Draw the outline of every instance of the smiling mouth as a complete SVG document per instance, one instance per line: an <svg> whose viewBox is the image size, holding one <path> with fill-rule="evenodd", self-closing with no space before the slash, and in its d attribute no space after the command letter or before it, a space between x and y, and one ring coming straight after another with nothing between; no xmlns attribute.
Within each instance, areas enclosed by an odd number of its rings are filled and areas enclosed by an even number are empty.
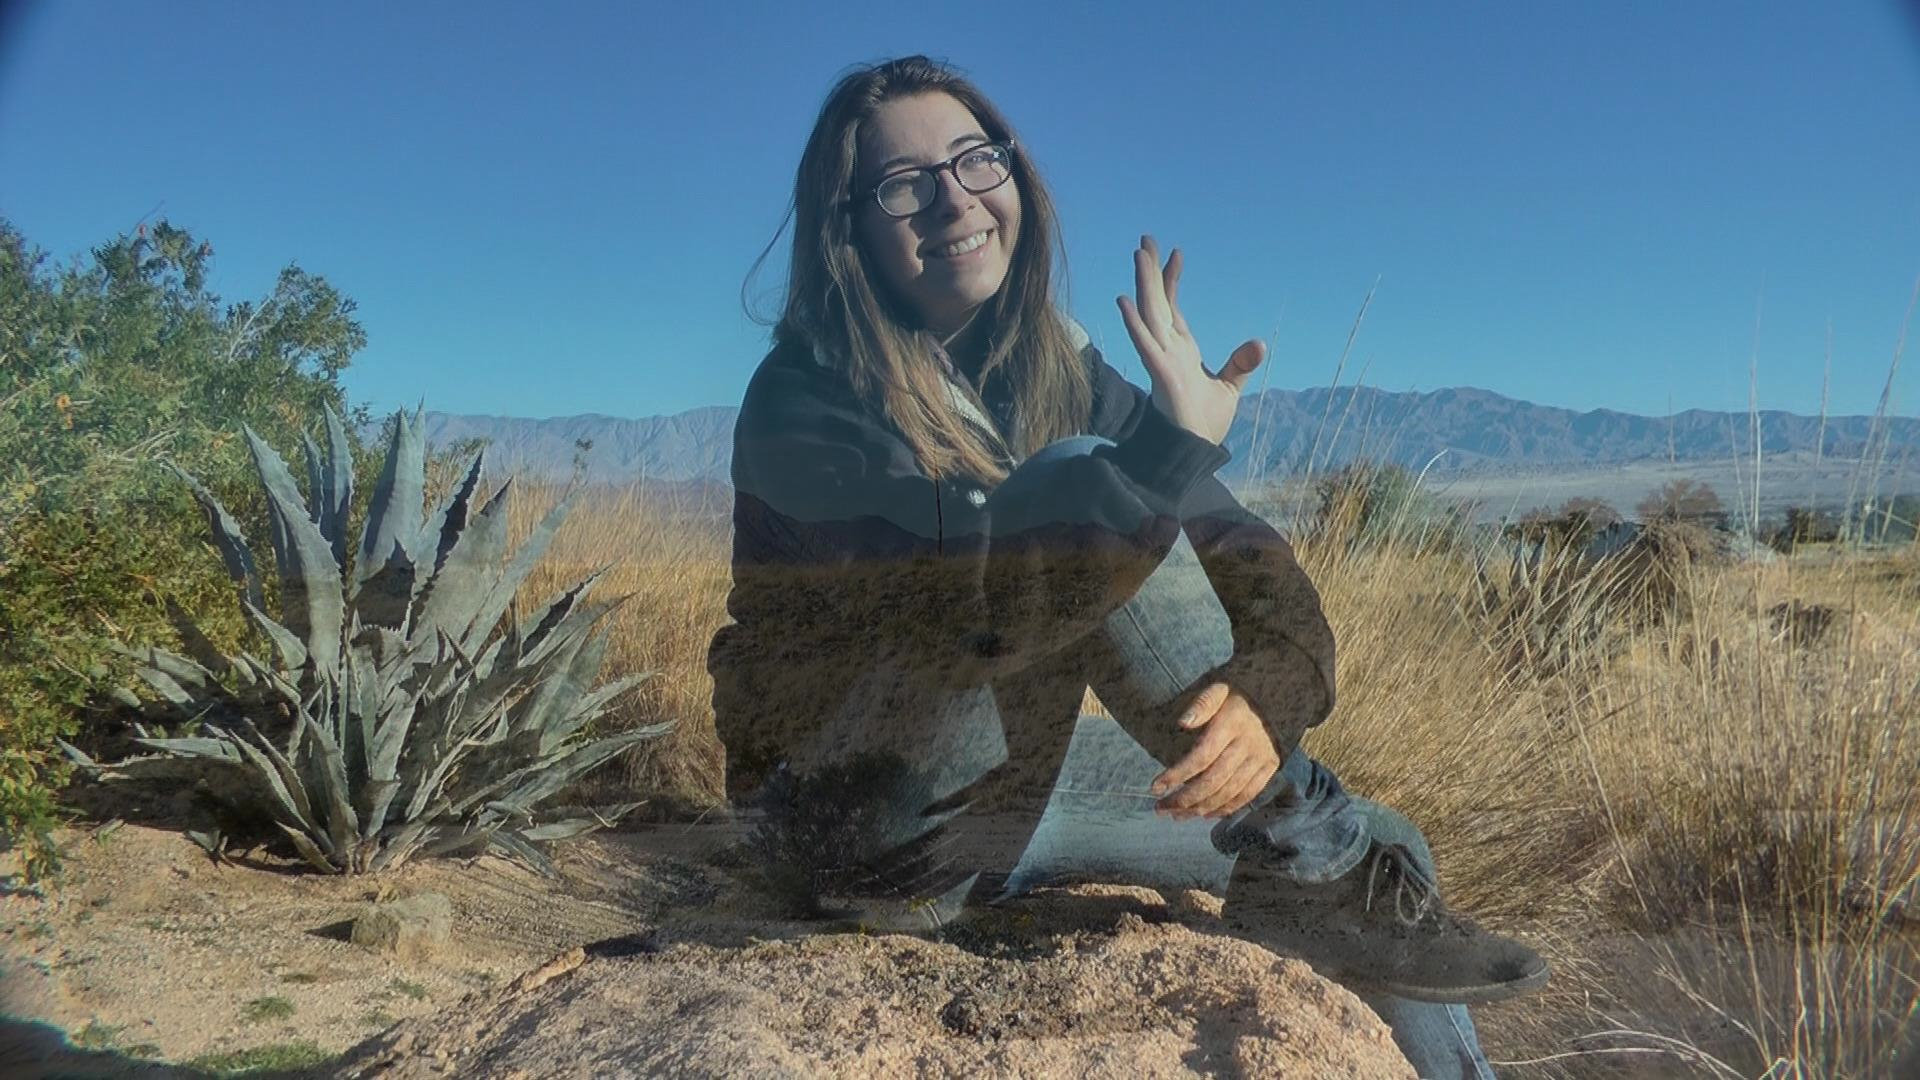
<svg viewBox="0 0 1920 1080"><path fill-rule="evenodd" d="M927 257L956 258L970 253L984 246L993 230L983 230L956 242L928 249L925 253Z"/></svg>

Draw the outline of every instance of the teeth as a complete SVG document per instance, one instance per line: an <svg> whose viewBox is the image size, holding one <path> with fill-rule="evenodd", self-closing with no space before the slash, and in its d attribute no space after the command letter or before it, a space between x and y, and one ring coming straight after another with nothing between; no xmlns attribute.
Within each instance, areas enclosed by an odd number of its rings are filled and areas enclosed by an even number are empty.
<svg viewBox="0 0 1920 1080"><path fill-rule="evenodd" d="M976 249L984 244L988 235L985 230L961 241L947 245L938 250L938 254L947 257L953 257L967 253Z"/></svg>

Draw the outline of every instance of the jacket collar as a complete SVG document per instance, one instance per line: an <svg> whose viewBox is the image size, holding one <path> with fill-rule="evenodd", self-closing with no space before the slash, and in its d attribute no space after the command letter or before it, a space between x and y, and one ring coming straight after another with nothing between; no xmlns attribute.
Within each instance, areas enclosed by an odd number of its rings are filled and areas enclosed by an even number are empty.
<svg viewBox="0 0 1920 1080"><path fill-rule="evenodd" d="M972 399L959 385L960 377L944 350L936 345L935 354L947 376L947 388L949 399L956 411L1011 452L1010 445L994 421L975 405ZM1082 325L1072 318L1062 315L1069 337L1077 350L1084 351L1090 343L1090 338ZM812 347L813 362L824 369L832 366L827 355L819 343L815 342ZM1013 463L1019 463L1016 456Z"/></svg>

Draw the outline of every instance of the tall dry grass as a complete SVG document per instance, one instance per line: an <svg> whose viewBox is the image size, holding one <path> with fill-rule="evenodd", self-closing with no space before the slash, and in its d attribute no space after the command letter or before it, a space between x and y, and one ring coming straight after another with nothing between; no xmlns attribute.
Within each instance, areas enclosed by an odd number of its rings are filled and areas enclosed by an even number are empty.
<svg viewBox="0 0 1920 1080"><path fill-rule="evenodd" d="M613 705L597 724L606 731L671 721L675 726L667 736L640 744L583 781L575 796L591 804L646 798L640 816L681 815L715 806L723 797L723 756L711 719L711 679L705 669L706 647L714 632L728 621L724 604L730 583L730 536L724 507L683 505L642 484L624 489L588 489L578 496L546 554L517 595L520 606L539 603L587 575L599 573L592 596L622 601L608 616L609 645L602 676L607 679L648 671L655 674ZM516 484L510 493L509 518L512 542L518 544L565 493L561 487Z"/></svg>
<svg viewBox="0 0 1920 1080"><path fill-rule="evenodd" d="M1434 845L1448 899L1496 926L1543 944L1558 972L1545 995L1483 1011L1484 1036L1512 1075L1888 1076L1920 996L1914 885L1920 860L1920 553L1799 559L1761 566L1662 556L1668 589L1617 589L1618 567L1563 567L1554 588L1580 593L1575 604L1466 542L1356 543L1333 513L1330 524L1291 523L1301 558L1320 587L1339 640L1341 701L1307 744L1357 791L1398 808L1420 824ZM643 490L593 495L578 504L524 595L531 601L601 566L600 596L630 595L614 614L606 676L659 672L619 707L613 725L677 720L677 732L601 772L588 795L651 798L680 812L712 805L720 797L720 751L713 735L705 646L725 618L729 552L724 517L666 510ZM515 496L513 520L522 535L559 493L535 488ZM1787 602L1823 606L1824 623L1775 609Z"/></svg>
<svg viewBox="0 0 1920 1080"><path fill-rule="evenodd" d="M1560 586L1569 603L1510 604L1491 615L1483 601L1489 572L1509 600L1538 584L1509 565L1475 566L1485 553L1354 545L1302 528L1302 558L1321 586L1341 646L1342 705L1308 745L1360 791L1404 810L1430 834L1451 899L1546 944L1561 976L1543 1000L1494 1010L1489 1042L1547 1074L1586 1075L1636 1068L1649 1075L1888 1077L1911 1027L1920 992L1915 886L1920 854L1920 552L1757 565L1688 558L1686 547L1667 546L1650 566L1623 559L1570 567ZM1656 575L1672 588L1644 587Z"/></svg>

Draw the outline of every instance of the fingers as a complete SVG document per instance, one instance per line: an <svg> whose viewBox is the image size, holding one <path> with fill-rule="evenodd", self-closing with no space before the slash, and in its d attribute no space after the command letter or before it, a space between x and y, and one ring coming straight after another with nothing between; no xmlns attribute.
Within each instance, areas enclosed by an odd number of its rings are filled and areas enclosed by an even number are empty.
<svg viewBox="0 0 1920 1080"><path fill-rule="evenodd" d="M1259 794L1280 766L1279 756L1257 713L1224 682L1213 682L1204 687L1179 718L1178 725L1187 730L1203 729L1192 749L1155 779L1149 791L1160 798L1155 810L1183 820L1197 816L1221 817L1239 810Z"/></svg>
<svg viewBox="0 0 1920 1080"><path fill-rule="evenodd" d="M1163 354L1162 347L1146 324L1139 310L1129 298L1121 296L1117 300L1125 326L1139 356L1153 378L1164 379L1169 376L1163 369Z"/></svg>
<svg viewBox="0 0 1920 1080"><path fill-rule="evenodd" d="M1249 761L1245 748L1239 742L1229 742L1206 768L1175 793L1161 800L1157 808L1173 813L1176 818L1182 819L1203 814L1217 802L1220 795L1231 793L1244 784L1244 778L1240 774Z"/></svg>
<svg viewBox="0 0 1920 1080"><path fill-rule="evenodd" d="M1153 333L1155 340L1163 347L1167 344L1172 328L1172 319L1165 289L1165 280L1158 263L1158 250L1151 236L1142 236L1141 247L1134 253L1136 295L1138 307L1146 325Z"/></svg>
<svg viewBox="0 0 1920 1080"><path fill-rule="evenodd" d="M1176 722L1182 729L1194 729L1207 724L1226 703L1232 688L1224 682L1212 682L1203 688L1197 696L1189 703Z"/></svg>
<svg viewBox="0 0 1920 1080"><path fill-rule="evenodd" d="M1152 794L1159 795L1184 785L1211 767L1221 754L1233 741L1233 732L1225 725L1209 724L1205 732L1185 756L1168 768L1154 780L1149 790Z"/></svg>
<svg viewBox="0 0 1920 1080"><path fill-rule="evenodd" d="M1217 378L1229 384L1237 391L1243 391L1252 373L1264 362L1266 351L1264 343L1256 339L1244 342L1233 352Z"/></svg>
<svg viewBox="0 0 1920 1080"><path fill-rule="evenodd" d="M1242 774L1242 779L1237 788L1231 785L1211 809L1210 816L1223 817L1236 812L1252 801L1266 786L1278 770L1279 762L1271 760L1250 759Z"/></svg>
<svg viewBox="0 0 1920 1080"><path fill-rule="evenodd" d="M1194 817L1224 817L1244 807L1263 790L1279 767L1278 761L1245 742L1236 742L1220 755L1209 769L1176 793L1160 802L1156 808L1183 820Z"/></svg>

